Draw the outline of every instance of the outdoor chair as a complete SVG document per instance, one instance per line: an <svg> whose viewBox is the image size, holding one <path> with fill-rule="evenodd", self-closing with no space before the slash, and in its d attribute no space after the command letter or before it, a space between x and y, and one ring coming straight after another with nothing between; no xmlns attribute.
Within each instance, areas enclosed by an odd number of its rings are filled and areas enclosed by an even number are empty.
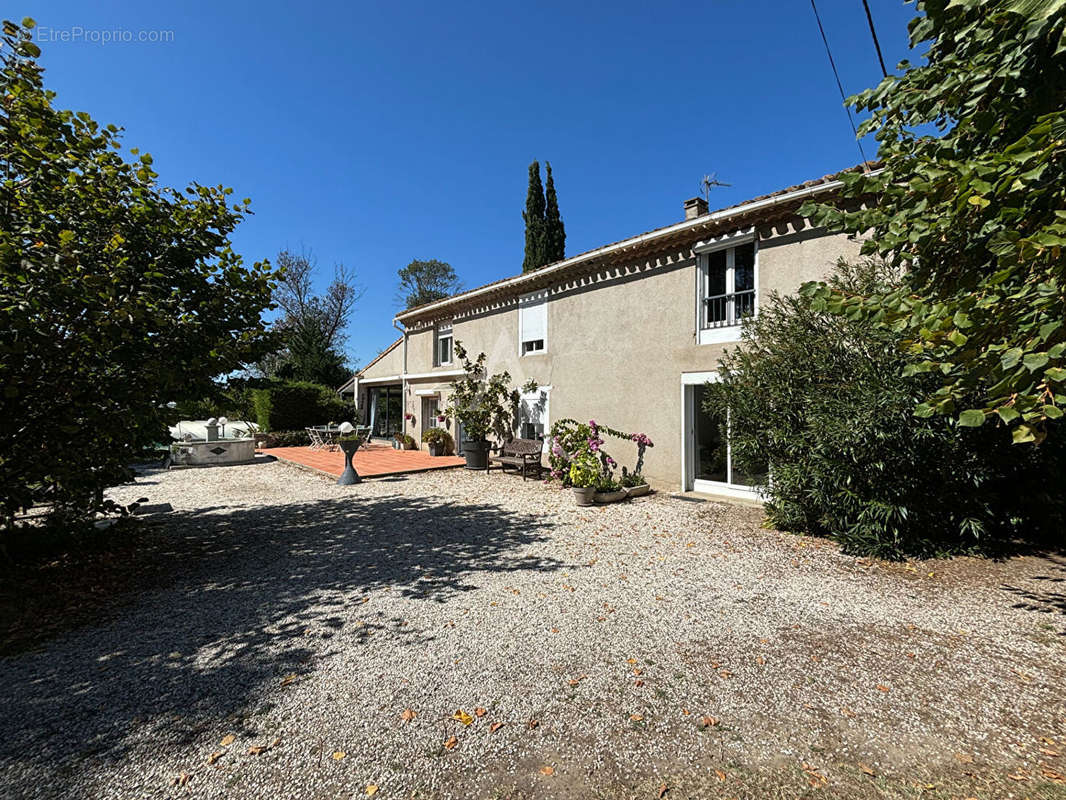
<svg viewBox="0 0 1066 800"><path fill-rule="evenodd" d="M515 438L499 447L499 454L490 458L487 471L491 470L493 463L497 465L506 473L509 466L516 472L520 471L525 481L532 472L538 478L543 470L542 460L543 439L519 439Z"/></svg>
<svg viewBox="0 0 1066 800"><path fill-rule="evenodd" d="M325 443L324 442L320 432L312 427L307 427L306 430L308 434L310 442L309 448L313 450L322 449Z"/></svg>

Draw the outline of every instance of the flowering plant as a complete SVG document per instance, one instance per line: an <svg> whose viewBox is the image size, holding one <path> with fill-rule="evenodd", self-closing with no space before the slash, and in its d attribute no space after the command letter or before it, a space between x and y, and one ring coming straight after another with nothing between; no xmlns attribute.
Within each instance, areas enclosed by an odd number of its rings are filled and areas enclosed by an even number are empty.
<svg viewBox="0 0 1066 800"><path fill-rule="evenodd" d="M599 464L598 477L594 485L601 485L605 491L619 486L613 475L619 464L605 449L604 435L622 441L631 441L637 445L637 459L635 469L630 473L622 466L622 484L627 485L637 485L644 482L641 473L646 448L654 446L649 436L642 433L629 434L599 424L594 419L585 424L572 419L562 419L553 424L550 435L551 441L549 452L550 475L554 479L560 480L564 486L577 485L573 482L571 465L580 460L584 465L586 457ZM640 480L633 484L634 476Z"/></svg>

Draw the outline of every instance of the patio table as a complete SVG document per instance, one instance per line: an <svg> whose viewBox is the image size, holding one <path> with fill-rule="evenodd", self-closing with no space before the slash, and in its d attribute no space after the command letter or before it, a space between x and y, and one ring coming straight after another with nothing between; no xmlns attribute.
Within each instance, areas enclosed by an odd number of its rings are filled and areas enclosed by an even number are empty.
<svg viewBox="0 0 1066 800"><path fill-rule="evenodd" d="M311 426L311 430L316 431L320 436L325 447L330 450L335 450L338 446L337 441L340 435L339 426L332 426L324 425L322 426Z"/></svg>

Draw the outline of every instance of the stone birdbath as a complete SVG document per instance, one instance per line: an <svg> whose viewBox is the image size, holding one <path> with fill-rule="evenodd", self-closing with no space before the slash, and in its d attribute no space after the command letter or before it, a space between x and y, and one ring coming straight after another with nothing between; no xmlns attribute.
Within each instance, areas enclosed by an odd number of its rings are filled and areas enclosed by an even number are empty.
<svg viewBox="0 0 1066 800"><path fill-rule="evenodd" d="M338 441L345 457L345 469L337 480L337 485L352 485L361 483L361 479L353 465L352 460L360 445L360 440L353 435L354 427L348 422L344 422L339 427L340 437Z"/></svg>

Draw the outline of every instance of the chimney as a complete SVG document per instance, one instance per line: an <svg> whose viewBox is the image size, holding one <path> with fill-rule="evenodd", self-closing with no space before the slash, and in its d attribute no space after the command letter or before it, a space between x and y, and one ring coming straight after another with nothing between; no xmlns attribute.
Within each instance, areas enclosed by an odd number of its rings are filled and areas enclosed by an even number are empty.
<svg viewBox="0 0 1066 800"><path fill-rule="evenodd" d="M684 201L684 207L685 219L689 220L708 213L708 204L705 199L698 197L694 197Z"/></svg>

